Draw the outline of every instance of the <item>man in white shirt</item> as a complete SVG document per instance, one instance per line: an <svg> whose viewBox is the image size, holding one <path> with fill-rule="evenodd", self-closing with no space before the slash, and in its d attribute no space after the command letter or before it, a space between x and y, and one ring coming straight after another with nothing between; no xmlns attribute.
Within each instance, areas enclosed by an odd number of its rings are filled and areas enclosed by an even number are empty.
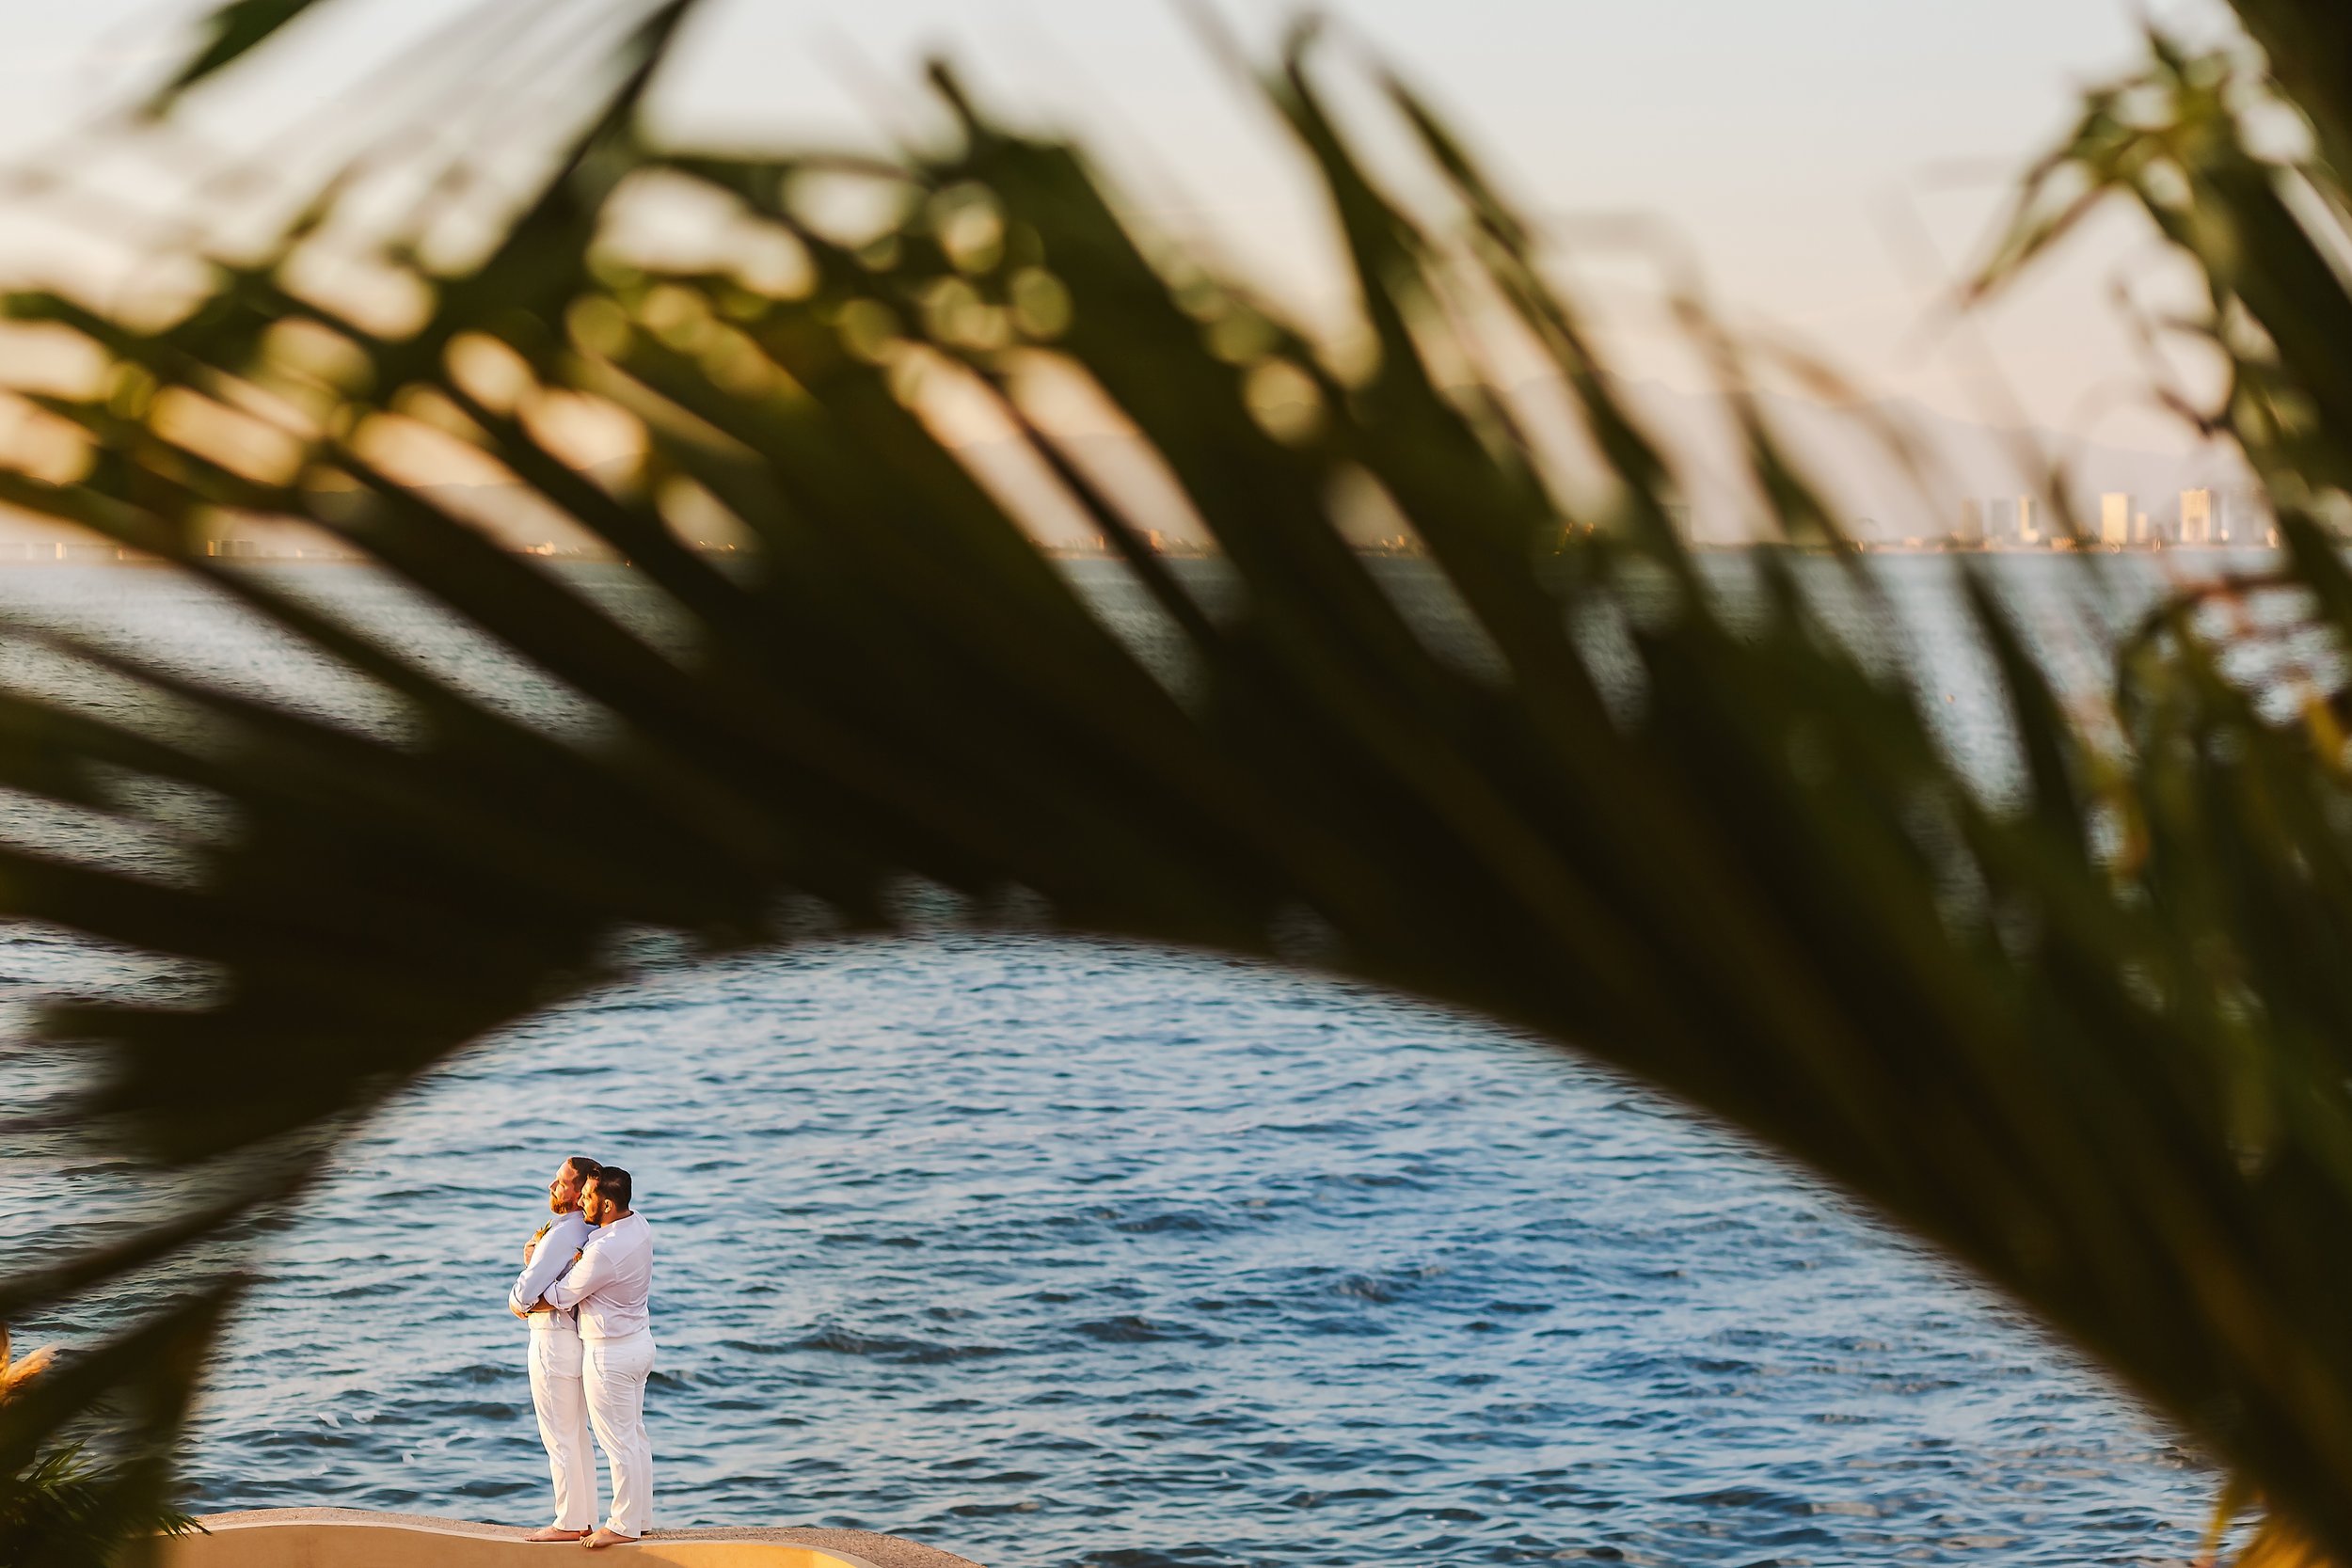
<svg viewBox="0 0 2352 1568"><path fill-rule="evenodd" d="M575 1542L589 1534L596 1519L596 1483L582 1376L582 1350L573 1311L549 1308L539 1300L587 1243L593 1229L580 1209L583 1185L601 1168L596 1161L576 1157L567 1160L548 1185L548 1207L555 1216L525 1245L523 1269L509 1294L510 1310L530 1323L529 1374L534 1410L549 1461L556 1508L555 1522L527 1538L538 1542Z"/></svg>
<svg viewBox="0 0 2352 1568"><path fill-rule="evenodd" d="M607 1164L589 1179L581 1197L582 1212L596 1227L577 1261L546 1290L545 1300L551 1308L576 1310L582 1353L583 1385L595 1437L607 1454L613 1505L605 1526L585 1538L592 1549L638 1540L651 1524L651 1454L642 1418L644 1386L655 1357L648 1313L653 1246L647 1222L632 1211L633 1180L627 1171Z"/></svg>

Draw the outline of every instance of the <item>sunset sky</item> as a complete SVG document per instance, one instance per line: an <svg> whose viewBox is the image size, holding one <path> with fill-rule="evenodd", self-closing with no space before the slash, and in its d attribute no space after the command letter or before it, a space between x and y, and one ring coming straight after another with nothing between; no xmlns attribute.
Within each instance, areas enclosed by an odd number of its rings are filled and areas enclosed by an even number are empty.
<svg viewBox="0 0 2352 1568"><path fill-rule="evenodd" d="M1883 388L1969 419L1994 413L1953 353L1922 342L1935 292L1985 235L2017 168L2065 127L2078 88L2133 65L2139 24L2126 0L2010 0L1892 5L1881 0L1659 0L1638 6L1496 0L1345 0L1325 8L1431 90L1571 245L1601 217L1641 214L1695 254L1714 293L1743 321L1795 335ZM1152 221L1204 237L1311 311L1342 299L1298 167L1269 123L1200 42L1177 6L1146 0L720 0L698 24L660 100L669 124L704 135L871 143L884 117L923 124L914 67L927 50L946 50L1000 107L1089 129ZM2162 268L2136 224L2103 225L2032 290L1985 323L1999 365L2026 412L2041 423L2106 442L2162 446L2162 422L2133 408L2139 375L2106 297L2119 276L2151 288ZM154 72L190 8L147 0L2 1L13 47L0 61L0 144L17 152ZM330 103L355 63L379 58L456 7L450 0L344 1L341 12L203 108L224 139L289 107ZM1634 257L1587 246L1603 297L1638 297L1650 273ZM1269 48L1295 8L1225 0L1223 11L1247 39ZM2156 18L2205 38L2222 29L2216 7L2172 1ZM1645 349L1637 314L1623 334L1636 370L1673 381L1675 365Z"/></svg>

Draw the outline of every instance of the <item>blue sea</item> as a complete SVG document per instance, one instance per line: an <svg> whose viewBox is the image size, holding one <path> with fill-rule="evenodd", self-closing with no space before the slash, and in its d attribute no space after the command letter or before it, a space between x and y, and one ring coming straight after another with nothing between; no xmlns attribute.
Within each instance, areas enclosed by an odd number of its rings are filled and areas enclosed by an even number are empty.
<svg viewBox="0 0 2352 1568"><path fill-rule="evenodd" d="M2069 1352L1823 1187L1693 1115L1563 1051L1387 994L1209 958L941 928L914 938L706 958L652 946L636 979L558 1007L454 1060L371 1121L262 1259L265 1274L208 1378L184 1476L191 1508L326 1504L536 1525L550 1510L508 1288L555 1165L576 1152L629 1167L657 1239L657 1369L648 1397L660 1526L805 1522L906 1533L996 1567L1602 1561L1664 1565L2169 1563L2192 1556L2216 1479ZM335 708L361 700L197 589L148 569L0 570L0 602L21 618L134 638L238 684ZM0 1240L13 1262L103 1236L158 1191L124 1163L23 1138L0 1148ZM372 575L319 566L289 578L383 626L501 701L557 724L589 721ZM1890 563L1954 743L2000 774L1996 728L1950 620L1945 564ZM0 935L0 983L17 1013L44 995L172 984L148 961L48 931ZM31 1104L72 1083L80 1063L0 1045L0 1099ZM2044 562L2018 568L2054 647L2097 642ZM105 1300L18 1330L24 1342L89 1343L109 1322ZM74 846L92 827L16 802L10 836ZM20 653L0 673L35 684L69 678ZM90 852L168 858L168 847L103 843ZM628 581L590 574L591 591L627 602ZM101 683L72 689L99 706L127 700Z"/></svg>

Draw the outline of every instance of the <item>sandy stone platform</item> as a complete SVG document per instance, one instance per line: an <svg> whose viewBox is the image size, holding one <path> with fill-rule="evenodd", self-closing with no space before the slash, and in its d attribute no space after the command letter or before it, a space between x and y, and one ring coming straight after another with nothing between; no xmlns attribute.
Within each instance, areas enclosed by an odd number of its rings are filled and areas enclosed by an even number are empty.
<svg viewBox="0 0 2352 1568"><path fill-rule="evenodd" d="M527 1543L527 1528L329 1507L241 1511L200 1517L209 1533L164 1542L161 1568L499 1568L541 1561L545 1568L582 1568L590 1561L623 1568L662 1563L687 1568L979 1568L965 1559L904 1538L873 1532L820 1528L718 1528L650 1531L642 1543L590 1554L577 1545Z"/></svg>

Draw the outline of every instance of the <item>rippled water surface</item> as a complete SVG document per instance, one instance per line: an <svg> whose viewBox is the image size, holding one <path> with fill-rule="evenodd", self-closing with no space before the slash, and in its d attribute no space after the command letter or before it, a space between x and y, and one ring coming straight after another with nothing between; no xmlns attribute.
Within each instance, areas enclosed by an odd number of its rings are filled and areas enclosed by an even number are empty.
<svg viewBox="0 0 2352 1568"><path fill-rule="evenodd" d="M2213 1482L2066 1355L1821 1191L1635 1088L1491 1028L1357 990L1195 958L946 933L920 941L657 965L642 982L564 1006L467 1055L374 1120L269 1255L270 1279L243 1316L205 1394L189 1488L201 1508L319 1502L535 1523L548 1511L517 1325L501 1307L546 1176L573 1151L629 1166L656 1233L658 1369L648 1399L661 1523L817 1522L908 1532L991 1564L1504 1562L1587 1558L1657 1564L2150 1562L2188 1556ZM56 571L0 578L12 604L154 635L259 685L318 689L276 648L150 573ZM120 1173L45 1163L21 1148L0 1164L0 1226L51 1247L108 1216ZM138 966L50 936L0 940L11 994L135 983ZM319 572L324 589L391 619L414 614L366 578ZM439 653L527 708L540 699L452 640ZM0 1056L0 1093L46 1086L59 1069L22 1055ZM86 1339L96 1317L30 1326ZM1955 735L1990 719L1955 702Z"/></svg>

